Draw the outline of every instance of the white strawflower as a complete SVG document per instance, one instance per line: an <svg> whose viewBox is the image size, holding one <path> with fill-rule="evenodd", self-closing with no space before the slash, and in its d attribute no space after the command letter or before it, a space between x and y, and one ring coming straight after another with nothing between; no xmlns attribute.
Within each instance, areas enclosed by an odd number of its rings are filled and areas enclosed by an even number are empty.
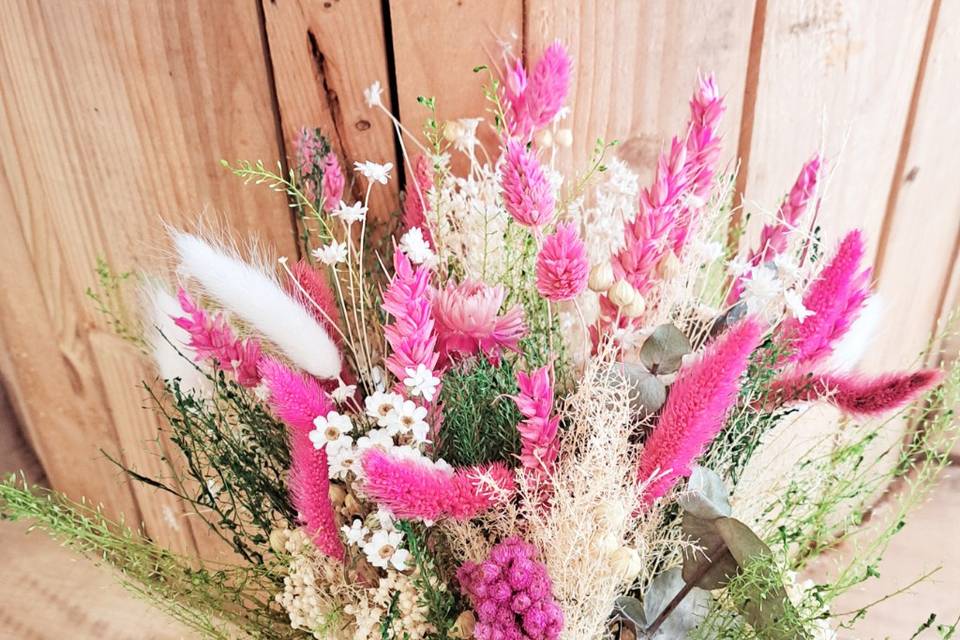
<svg viewBox="0 0 960 640"><path fill-rule="evenodd" d="M420 363L415 370L412 368L406 368L405 372L408 377L404 378L403 382L414 396L421 396L428 402L432 401L436 392L440 379L434 376L432 371Z"/></svg>
<svg viewBox="0 0 960 640"><path fill-rule="evenodd" d="M394 436L400 433L413 433L418 442L423 442L429 429L428 425L424 419L428 412L426 408L416 405L413 401L407 400L400 405L386 419L386 429ZM417 434L423 435L417 438Z"/></svg>
<svg viewBox="0 0 960 640"><path fill-rule="evenodd" d="M353 430L353 424L348 416L333 411L324 416L318 416L313 422L315 428L309 432L309 437L315 448L319 449L326 445L329 451L344 444L344 437L348 443L352 442L348 434Z"/></svg>
<svg viewBox="0 0 960 640"><path fill-rule="evenodd" d="M325 246L314 249L312 253L313 257L323 264L330 266L346 261L348 252L346 243L341 243L334 240Z"/></svg>
<svg viewBox="0 0 960 640"><path fill-rule="evenodd" d="M752 269L752 264L744 256L738 255L727 262L727 271L735 278L743 276Z"/></svg>
<svg viewBox="0 0 960 640"><path fill-rule="evenodd" d="M403 402L402 397L395 393L389 392L378 391L365 398L365 410L367 415L377 420L378 426L384 427L388 425L389 421L389 416L397 410Z"/></svg>
<svg viewBox="0 0 960 640"><path fill-rule="evenodd" d="M368 161L363 162L355 162L353 167L369 180L385 185L389 181L390 173L394 165L390 162L380 164Z"/></svg>
<svg viewBox="0 0 960 640"><path fill-rule="evenodd" d="M424 236L422 230L418 227L412 227L402 236L399 246L402 252L415 264L426 264L430 266L436 261L436 257Z"/></svg>
<svg viewBox="0 0 960 640"><path fill-rule="evenodd" d="M359 478L362 474L362 469L357 447L352 446L352 442L348 444L337 443L332 450L328 444L328 474L330 479L335 479L344 480L351 471Z"/></svg>
<svg viewBox="0 0 960 640"><path fill-rule="evenodd" d="M766 311L771 303L779 299L783 292L783 288L773 269L767 268L764 264L750 270L750 277L744 281L744 298L751 313L758 313Z"/></svg>
<svg viewBox="0 0 960 640"><path fill-rule="evenodd" d="M357 447L360 451L364 451L369 448L378 447L390 452L394 447L393 437L384 429L373 429L357 440Z"/></svg>
<svg viewBox="0 0 960 640"><path fill-rule="evenodd" d="M340 218L345 225L349 226L356 222L364 221L368 208L358 201L352 205L348 205L342 200L335 211L332 212L331 216Z"/></svg>
<svg viewBox="0 0 960 640"><path fill-rule="evenodd" d="M391 565L401 572L406 569L410 553L400 548L404 535L398 531L391 531L381 530L374 533L368 542L364 544L363 551L372 565L385 570Z"/></svg>

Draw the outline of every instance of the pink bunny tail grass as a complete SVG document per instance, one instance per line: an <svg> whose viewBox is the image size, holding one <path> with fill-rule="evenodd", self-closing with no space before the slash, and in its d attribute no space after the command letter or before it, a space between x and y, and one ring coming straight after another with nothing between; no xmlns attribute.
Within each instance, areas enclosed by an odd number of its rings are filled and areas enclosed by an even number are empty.
<svg viewBox="0 0 960 640"><path fill-rule="evenodd" d="M257 366L261 356L260 342L253 338L242 340L237 337L222 314L211 316L191 298L183 288L179 288L177 294L179 304L186 316L173 319L174 323L190 335L189 347L195 352L197 361L216 360L224 370L232 371L240 385L249 388L256 386L261 382Z"/></svg>
<svg viewBox="0 0 960 640"><path fill-rule="evenodd" d="M316 449L310 439L308 429L292 429L290 433L291 467L289 472L288 485L292 503L317 548L330 557L343 562L345 555L345 550L338 531L332 503L329 496L329 472L327 454L324 448Z"/></svg>
<svg viewBox="0 0 960 640"><path fill-rule="evenodd" d="M291 465L288 484L292 502L317 547L330 557L340 560L344 560L344 549L338 533L332 505L329 496L329 468L325 449L316 449L309 437L314 418L327 415L334 407L315 379L296 372L271 357L261 359L260 368L264 382L269 392L269 403L274 413L288 425L291 454Z"/></svg>
<svg viewBox="0 0 960 640"><path fill-rule="evenodd" d="M803 166L794 184L778 210L774 221L767 224L762 228L758 247L750 252L748 260L751 265L757 266L786 251L790 233L795 229L817 191L822 165L822 157L817 153ZM743 291L742 278L737 278L727 299L728 304L734 304L740 297Z"/></svg>
<svg viewBox="0 0 960 640"><path fill-rule="evenodd" d="M539 293L552 302L574 299L586 289L589 275L589 265L584 244L572 223L560 223L553 234L547 235L536 261L536 286Z"/></svg>
<svg viewBox="0 0 960 640"><path fill-rule="evenodd" d="M393 322L383 328L391 352L385 361L387 367L399 381L406 377L406 369L416 369L421 364L435 372L439 357L429 286L430 271L425 265L414 269L408 258L400 250L394 253L394 276L383 294L383 309L393 317Z"/></svg>
<svg viewBox="0 0 960 640"><path fill-rule="evenodd" d="M276 416L296 431L308 433L314 428L313 421L316 417L326 415L335 408L323 391L319 383L313 378L294 371L280 362L270 357L264 357L260 363L260 371L269 393L269 404Z"/></svg>
<svg viewBox="0 0 960 640"><path fill-rule="evenodd" d="M505 208L517 222L536 231L549 222L553 217L555 201L550 184L533 150L527 148L524 143L516 139L507 140L505 152L505 161L501 170L501 183Z"/></svg>
<svg viewBox="0 0 960 640"><path fill-rule="evenodd" d="M321 182L322 191L324 202L324 209L328 212L332 211L337 208L341 201L345 185L345 178L338 159L334 152L330 150L324 158L322 170L323 174Z"/></svg>
<svg viewBox="0 0 960 640"><path fill-rule="evenodd" d="M520 460L524 467L536 473L551 472L558 453L558 445L556 438L559 421L559 417L551 415L553 411L554 393L549 364L529 373L517 371L518 395L512 397L524 419L517 427L520 434L521 444Z"/></svg>
<svg viewBox="0 0 960 640"><path fill-rule="evenodd" d="M835 255L808 288L803 300L804 306L814 314L801 322L795 318L789 318L781 325L780 340L792 349L786 360L790 362L810 364L823 359L831 353L836 342L842 338L861 310L869 294L869 280L871 273L870 269L860 270L860 266L865 250L861 231L853 230L843 239Z"/></svg>
<svg viewBox="0 0 960 640"><path fill-rule="evenodd" d="M428 192L433 186L433 171L429 159L421 154L414 162L414 173L416 184L407 189L403 206L403 226L406 231L416 226L422 230L424 237L433 249L435 248L426 215L430 208L430 203L428 199Z"/></svg>
<svg viewBox="0 0 960 640"><path fill-rule="evenodd" d="M758 345L761 337L761 325L755 318L748 318L729 329L706 348L698 360L683 367L673 385L657 425L645 443L638 466L637 482L650 482L645 489L643 500L648 505L667 493L680 477L689 476L691 465L720 431L729 410L736 400L740 378L747 366L750 355Z"/></svg>
<svg viewBox="0 0 960 640"><path fill-rule="evenodd" d="M795 374L775 380L771 387L771 401L779 405L801 402L822 401L830 403L846 413L856 416L872 417L902 408L942 381L944 372L936 369L926 369L915 372L890 373L872 377L856 374Z"/></svg>
<svg viewBox="0 0 960 640"><path fill-rule="evenodd" d="M361 461L364 473L363 489L376 502L387 507L396 517L434 521L444 518L453 518L463 522L511 498L516 489L512 472L500 463L452 470L433 466L427 461L394 458L379 448L372 448L365 453Z"/></svg>

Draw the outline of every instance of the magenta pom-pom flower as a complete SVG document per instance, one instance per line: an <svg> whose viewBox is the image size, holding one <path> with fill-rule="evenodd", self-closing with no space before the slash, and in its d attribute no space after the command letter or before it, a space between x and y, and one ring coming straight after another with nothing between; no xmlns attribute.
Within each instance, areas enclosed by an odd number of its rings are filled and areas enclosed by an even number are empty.
<svg viewBox="0 0 960 640"><path fill-rule="evenodd" d="M858 374L829 374L799 373L778 378L771 386L771 398L781 405L796 402L825 401L851 415L868 417L877 416L903 407L940 382L943 376L941 371L932 368L909 373L889 373L874 377Z"/></svg>
<svg viewBox="0 0 960 640"><path fill-rule="evenodd" d="M553 597L551 580L546 568L537 558L536 547L515 536L502 541L492 548L489 557L481 563L465 562L457 571L457 578L463 591L471 601L477 618L474 636L478 640L554 640L559 638L564 625L564 613Z"/></svg>
<svg viewBox="0 0 960 640"><path fill-rule="evenodd" d="M522 142L516 139L507 140L501 175L501 183L505 208L517 222L536 231L549 222L553 217L555 201L550 184L534 152Z"/></svg>
<svg viewBox="0 0 960 640"><path fill-rule="evenodd" d="M541 295L552 301L572 300L586 289L589 276L589 265L584 244L572 223L560 223L553 234L546 236L536 262L536 286Z"/></svg>
<svg viewBox="0 0 960 640"><path fill-rule="evenodd" d="M500 314L507 291L502 285L491 286L478 282L467 280L459 284L449 283L445 288L438 291L433 300L433 310L439 342L441 356L448 359L453 355L467 356L482 353L496 363L505 349L516 349L519 341L526 333L523 310L520 305L515 305Z"/></svg>

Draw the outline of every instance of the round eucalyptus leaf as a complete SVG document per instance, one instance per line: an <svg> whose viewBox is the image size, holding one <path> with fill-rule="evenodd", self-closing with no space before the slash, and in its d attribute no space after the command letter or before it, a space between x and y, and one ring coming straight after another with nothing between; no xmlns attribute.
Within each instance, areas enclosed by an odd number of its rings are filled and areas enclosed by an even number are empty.
<svg viewBox="0 0 960 640"><path fill-rule="evenodd" d="M638 632L646 627L648 623L645 617L643 604L637 598L630 596L622 596L617 598L614 604L614 619L627 621L633 625L634 630Z"/></svg>
<svg viewBox="0 0 960 640"><path fill-rule="evenodd" d="M679 495L678 502L685 511L703 519L714 519L730 515L729 493L720 476L713 471L700 466L695 466L687 482L686 490Z"/></svg>
<svg viewBox="0 0 960 640"><path fill-rule="evenodd" d="M669 613L655 633L647 636L652 640L666 640L687 638L690 631L697 627L708 612L711 598L710 592L694 587L680 602L673 611ZM643 606L646 619L652 624L684 587L685 583L678 566L656 576L644 596Z"/></svg>
<svg viewBox="0 0 960 640"><path fill-rule="evenodd" d="M612 364L610 374L622 376L629 391L631 413L639 417L645 417L654 413L662 407L666 400L666 387L660 379L649 372L641 364L616 362Z"/></svg>
<svg viewBox="0 0 960 640"><path fill-rule="evenodd" d="M739 566L735 558L729 551L715 524L718 520L700 518L689 512L684 512L681 527L684 535L696 548L684 547L683 552L682 575L685 581L702 589L713 590L725 586L738 572Z"/></svg>
<svg viewBox="0 0 960 640"><path fill-rule="evenodd" d="M673 324L668 323L658 326L646 339L640 350L640 360L649 372L657 375L674 373L680 368L683 356L692 351L691 345L687 337Z"/></svg>

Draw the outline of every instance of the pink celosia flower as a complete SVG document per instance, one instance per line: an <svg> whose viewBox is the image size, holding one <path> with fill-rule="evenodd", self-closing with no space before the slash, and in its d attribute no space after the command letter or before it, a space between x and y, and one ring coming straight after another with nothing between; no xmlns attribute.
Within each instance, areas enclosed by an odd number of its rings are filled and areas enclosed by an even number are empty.
<svg viewBox="0 0 960 640"><path fill-rule="evenodd" d="M216 360L221 368L233 372L238 383L245 387L253 387L259 384L258 362L261 356L260 342L253 338L242 340L237 337L222 313L211 316L192 299L183 288L179 288L177 295L180 306L187 316L173 319L176 325L189 333L190 341L188 345L195 353L195 357L198 362L205 360Z"/></svg>
<svg viewBox="0 0 960 640"><path fill-rule="evenodd" d="M553 640L559 637L564 625L563 611L554 598L552 591L552 584L545 565L537 559L536 548L514 535L493 547L488 558L481 563L465 562L457 571L457 578L462 590L470 599L477 617L474 635L478 640L512 639L519 640Z"/></svg>
<svg viewBox="0 0 960 640"><path fill-rule="evenodd" d="M553 216L555 203L551 187L534 153L517 139L507 140L501 176L504 205L513 218L521 224L536 230L548 223Z"/></svg>
<svg viewBox="0 0 960 640"><path fill-rule="evenodd" d="M536 286L541 295L552 301L572 300L585 290L589 276L589 264L584 245L572 223L560 223L555 232L545 238L536 262Z"/></svg>
<svg viewBox="0 0 960 640"><path fill-rule="evenodd" d="M458 285L451 283L434 295L433 308L441 356L448 359L453 353L467 356L482 353L496 362L504 349L516 349L518 342L526 332L522 307L516 304L500 316L500 309L506 296L506 289L500 285L492 286L468 280Z"/></svg>
<svg viewBox="0 0 960 640"><path fill-rule="evenodd" d="M758 248L751 251L747 261L753 266L757 266L786 251L788 238L791 232L796 228L810 201L816 192L822 161L819 153L815 155L804 165L789 193L780 206L773 222L767 224L762 228ZM728 304L733 304L738 300L743 290L742 276L735 281L728 298Z"/></svg>
<svg viewBox="0 0 960 640"><path fill-rule="evenodd" d="M657 425L645 443L638 467L637 478L640 483L651 480L644 493L644 502L651 504L670 490L679 478L690 475L691 465L722 428L728 411L736 400L739 379L745 370L751 353L758 345L761 335L760 323L755 318L748 318L729 329L708 346L696 361L682 367L671 389Z"/></svg>
<svg viewBox="0 0 960 640"><path fill-rule="evenodd" d="M779 378L771 386L771 397L777 404L823 400L832 404L846 413L861 416L876 416L903 407L940 382L943 376L940 370L928 369L910 373L890 373L872 377L855 374L826 374L798 373Z"/></svg>
<svg viewBox="0 0 960 640"><path fill-rule="evenodd" d="M783 322L780 332L780 340L792 349L786 359L790 362L814 363L829 355L837 341L844 335L859 313L869 293L870 269L860 270L860 264L865 251L862 236L859 230L853 230L843 239L835 255L808 288L803 299L803 306L814 314L802 322L792 317Z"/></svg>
<svg viewBox="0 0 960 640"><path fill-rule="evenodd" d="M414 175L416 183L408 189L404 200L403 211L403 225L405 230L409 230L415 227L419 227L431 249L435 249L426 214L430 209L430 203L428 199L428 192L433 185L433 172L428 158L421 155L414 162Z"/></svg>
<svg viewBox="0 0 960 640"><path fill-rule="evenodd" d="M550 366L544 366L530 373L519 371L517 377L519 393L513 397L520 412L525 418L518 426L521 442L520 460L524 467L533 471L550 473L558 453L558 444L556 438L560 417L551 415L553 411L554 393L550 375Z"/></svg>
<svg viewBox="0 0 960 640"><path fill-rule="evenodd" d="M331 337L338 346L342 346L342 336L337 327L338 320L340 316L339 306L325 274L321 273L304 260L300 260L291 267L296 282L285 282L285 287L290 295L306 309Z"/></svg>
<svg viewBox="0 0 960 640"><path fill-rule="evenodd" d="M507 72L501 95L504 104L507 130L512 135L527 140L535 131L544 127L552 121L562 107L569 89L572 61L563 45L557 42L549 46L535 65L529 77L519 59Z"/></svg>
<svg viewBox="0 0 960 640"><path fill-rule="evenodd" d="M511 498L515 491L513 476L509 469L499 463L462 468L455 470L432 465L429 461L392 457L380 448L370 448L361 461L364 473L363 490L379 504L386 506L396 517L435 521L444 518L467 520Z"/></svg>
<svg viewBox="0 0 960 640"><path fill-rule="evenodd" d="M329 468L325 447L316 450L308 435L314 427L313 420L319 416L327 416L334 408L315 379L295 372L272 358L266 357L261 360L260 370L270 395L269 403L275 414L288 425L291 455L291 466L288 483L292 503L317 547L331 558L344 560L344 547L339 535L329 494Z"/></svg>
<svg viewBox="0 0 960 640"><path fill-rule="evenodd" d="M432 373L436 370L439 354L436 348L437 340L429 290L430 270L422 265L415 270L409 259L398 250L394 255L394 276L383 294L383 309L393 317L393 322L384 327L385 336L391 348L390 354L385 361L387 367L399 381L408 377L407 370L417 371L419 364Z"/></svg>
<svg viewBox="0 0 960 640"><path fill-rule="evenodd" d="M341 201L345 184L345 179L337 157L335 153L331 151L323 158L322 175L322 190L324 201L324 209L329 212L336 209Z"/></svg>

